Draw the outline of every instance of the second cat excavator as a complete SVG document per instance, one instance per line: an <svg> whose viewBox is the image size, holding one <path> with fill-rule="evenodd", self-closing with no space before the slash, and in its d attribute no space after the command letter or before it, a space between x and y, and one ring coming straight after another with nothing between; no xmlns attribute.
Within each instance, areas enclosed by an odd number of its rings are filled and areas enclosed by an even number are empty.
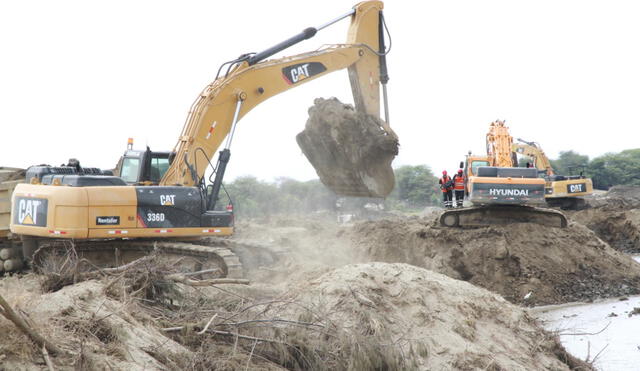
<svg viewBox="0 0 640 371"><path fill-rule="evenodd" d="M560 212L550 209L538 207L544 205L545 183L544 179L539 178L535 168L518 168L516 155L512 151L513 140L504 122L499 120L491 123L486 139L487 154L483 156L468 155L464 164L465 184L468 200L475 206L466 208L445 210L440 219L441 225L448 227L470 227L523 222L528 222L562 228L567 226L567 218Z"/></svg>
<svg viewBox="0 0 640 371"><path fill-rule="evenodd" d="M533 165L545 179L545 199L548 205L554 207L559 207L565 210L576 210L584 208L586 204L584 197L593 194L593 188L592 180L582 175L560 175L555 173L550 161L538 143L525 141L525 140L518 138L518 143L514 143L512 148L514 152L533 159Z"/></svg>
<svg viewBox="0 0 640 371"><path fill-rule="evenodd" d="M27 169L27 183L17 185L13 193L10 230L13 234L22 238L22 254L27 260L46 261L48 256L65 251L71 244L82 257L103 266L119 265L145 254L154 249L183 262L185 270L210 272L219 269L221 276L238 277L243 275L241 265L233 250L221 245L211 236L228 236L232 234L234 223L232 205L219 206L219 197L226 168L230 158L230 148L238 121L254 107L275 95L338 70L347 69L357 111L376 117L380 117L380 88L381 84L386 119L377 127L381 134L398 140L388 124L386 86L387 82L385 32L382 1L364 1L341 16L316 28L312 27L262 52L245 54L222 65L215 80L204 89L191 107L186 123L173 150L164 152L134 151L131 146L119 163L114 175L92 168L82 168L76 160L63 167L37 166ZM346 43L321 48L312 52L271 60L266 59L295 44L312 37L319 31L346 17L351 20ZM348 182L341 182L337 193L385 197L392 189L376 186L377 179L361 179L349 173ZM214 174L207 185L205 174L216 151L219 151ZM379 183L390 184L387 178Z"/></svg>

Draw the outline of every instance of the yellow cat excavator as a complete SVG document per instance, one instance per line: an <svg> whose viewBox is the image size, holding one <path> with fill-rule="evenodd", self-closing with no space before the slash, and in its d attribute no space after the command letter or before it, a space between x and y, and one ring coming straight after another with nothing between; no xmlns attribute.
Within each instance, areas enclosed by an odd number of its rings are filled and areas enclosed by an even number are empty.
<svg viewBox="0 0 640 371"><path fill-rule="evenodd" d="M559 207L566 210L576 210L584 208L586 204L584 197L593 194L593 188L592 180L582 175L559 175L555 173L550 161L538 143L525 141L525 140L518 138L518 143L513 143L512 148L513 152L529 157L533 159L533 164L543 176L545 180L545 199L548 205L554 207Z"/></svg>
<svg viewBox="0 0 640 371"><path fill-rule="evenodd" d="M218 205L225 170L230 158L230 148L238 121L254 107L277 94L341 69L348 69L356 110L376 117L380 117L380 86L381 82L386 121L380 129L387 135L397 138L388 125L386 52L384 37L386 30L381 1L366 1L358 4L346 13L317 28L312 27L259 53L245 54L222 65L215 80L205 88L193 104L174 150L165 152L135 151L131 144L112 175L95 168L83 168L76 160L63 167L35 166L27 170L27 184L18 184L12 196L11 232L22 237L22 248L24 257L37 263L50 254L60 254L68 244L63 242L73 240L77 254L102 265L116 265L142 256L155 248L169 256L179 257L187 270L204 271L222 270L222 276L233 277L243 276L238 256L209 236L227 236L233 234L233 215L232 204L226 207ZM271 60L267 58L295 44L312 37L319 31L344 18L351 20L346 43L324 47L312 52ZM339 190L351 195L376 195L371 178L358 182L352 182L349 190ZM205 182L205 173L217 149L218 155L215 176L210 185Z"/></svg>
<svg viewBox="0 0 640 371"><path fill-rule="evenodd" d="M545 204L544 196L545 192L545 180L538 177L536 168L518 168L516 154L512 150L513 140L504 122L499 120L491 123L486 139L487 154L483 156L468 155L465 162L460 165L464 168L466 193L469 201L475 206L472 207L446 210L440 217L441 226L452 227L470 227L512 223L517 222L530 222L555 227L566 227L567 223L566 217L560 212L550 209L537 207Z"/></svg>

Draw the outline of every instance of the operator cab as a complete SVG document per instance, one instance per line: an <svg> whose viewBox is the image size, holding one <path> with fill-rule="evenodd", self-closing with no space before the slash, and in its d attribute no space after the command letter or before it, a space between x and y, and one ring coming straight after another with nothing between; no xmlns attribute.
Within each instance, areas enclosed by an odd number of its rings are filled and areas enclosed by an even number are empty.
<svg viewBox="0 0 640 371"><path fill-rule="evenodd" d="M152 152L148 146L146 150L134 150L131 148L133 143L130 141L127 149L119 161L115 172L117 176L121 177L127 184L132 184L157 185L168 169L172 160L171 152Z"/></svg>

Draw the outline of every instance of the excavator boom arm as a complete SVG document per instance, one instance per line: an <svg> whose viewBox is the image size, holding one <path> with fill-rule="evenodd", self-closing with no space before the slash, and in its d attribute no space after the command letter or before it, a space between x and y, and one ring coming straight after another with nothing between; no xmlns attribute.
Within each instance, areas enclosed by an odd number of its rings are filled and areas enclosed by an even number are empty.
<svg viewBox="0 0 640 371"><path fill-rule="evenodd" d="M512 151L519 154L530 157L534 160L535 166L539 171L544 171L547 176L555 175L550 161L542 149L534 143L526 142L519 139L523 143L514 143L512 146Z"/></svg>
<svg viewBox="0 0 640 371"><path fill-rule="evenodd" d="M207 86L193 104L179 140L174 150L175 157L159 185L178 185L191 186L199 184L204 175L210 160L226 138L225 150L233 140L234 125L254 107L275 95L335 71L348 68L357 110L376 116L380 115L380 101L379 92L381 69L384 55L379 48L385 44L381 40L382 1L366 1L355 6L351 16L351 23L346 44L330 46L316 51L283 58L258 62L248 57L231 68L227 75L219 78ZM267 51L281 50L288 45L306 38L300 35L277 45ZM385 127L390 134L395 136L389 127ZM314 33L306 30L302 35Z"/></svg>
<svg viewBox="0 0 640 371"><path fill-rule="evenodd" d="M514 156L512 156L512 150L513 138L509 133L508 128L503 121L498 120L491 123L489 131L486 136L487 156L490 160L491 166L504 167L513 167L518 165L514 161Z"/></svg>

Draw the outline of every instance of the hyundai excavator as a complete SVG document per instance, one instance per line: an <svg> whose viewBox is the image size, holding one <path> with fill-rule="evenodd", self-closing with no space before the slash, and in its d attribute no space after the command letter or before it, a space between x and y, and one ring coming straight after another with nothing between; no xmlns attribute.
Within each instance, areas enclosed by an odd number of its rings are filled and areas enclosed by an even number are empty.
<svg viewBox="0 0 640 371"><path fill-rule="evenodd" d="M564 228L567 224L567 219L562 213L555 210L538 207L545 204L544 196L545 192L545 180L538 177L536 168L517 168L517 156L512 152L513 140L504 121L497 120L491 123L486 138L486 146L487 154L483 156L474 156L470 152L465 161L459 165L464 168L466 194L473 207L454 209L448 209L440 216L440 225L447 227L473 227L520 222L529 222L553 227Z"/></svg>
<svg viewBox="0 0 640 371"><path fill-rule="evenodd" d="M538 143L525 141L525 140L518 138L518 143L513 143L512 148L513 152L532 158L535 167L545 180L545 199L548 205L552 207L558 207L564 210L576 210L584 208L586 204L584 197L593 194L593 188L592 180L582 175L559 175L555 173L550 161Z"/></svg>
<svg viewBox="0 0 640 371"><path fill-rule="evenodd" d="M113 174L92 168L83 168L77 161L61 167L35 166L27 169L27 183L17 185L13 192L10 231L22 238L23 257L36 266L48 256L63 253L71 240L78 255L103 266L118 265L155 251L183 262L182 269L203 272L218 269L223 277L239 277L243 275L242 265L233 251L210 236L230 236L234 230L232 205L222 206L218 204L223 179L230 156L230 149L238 121L254 107L275 95L342 69L348 70L356 110L376 117L380 116L381 86L385 115L382 129L386 135L396 136L388 125L386 47L385 38L386 29L382 1L366 1L358 4L344 14L316 28L312 27L261 52L245 54L222 65L214 81L204 88L193 104L176 145L172 151L154 152L149 149L137 151L130 145ZM266 59L281 51L311 37L319 31L345 18L351 20L346 43L328 46L307 53L275 59ZM349 190L337 190L352 195L371 195L370 180L352 183ZM205 174L216 151L219 151L215 168L207 184Z"/></svg>

